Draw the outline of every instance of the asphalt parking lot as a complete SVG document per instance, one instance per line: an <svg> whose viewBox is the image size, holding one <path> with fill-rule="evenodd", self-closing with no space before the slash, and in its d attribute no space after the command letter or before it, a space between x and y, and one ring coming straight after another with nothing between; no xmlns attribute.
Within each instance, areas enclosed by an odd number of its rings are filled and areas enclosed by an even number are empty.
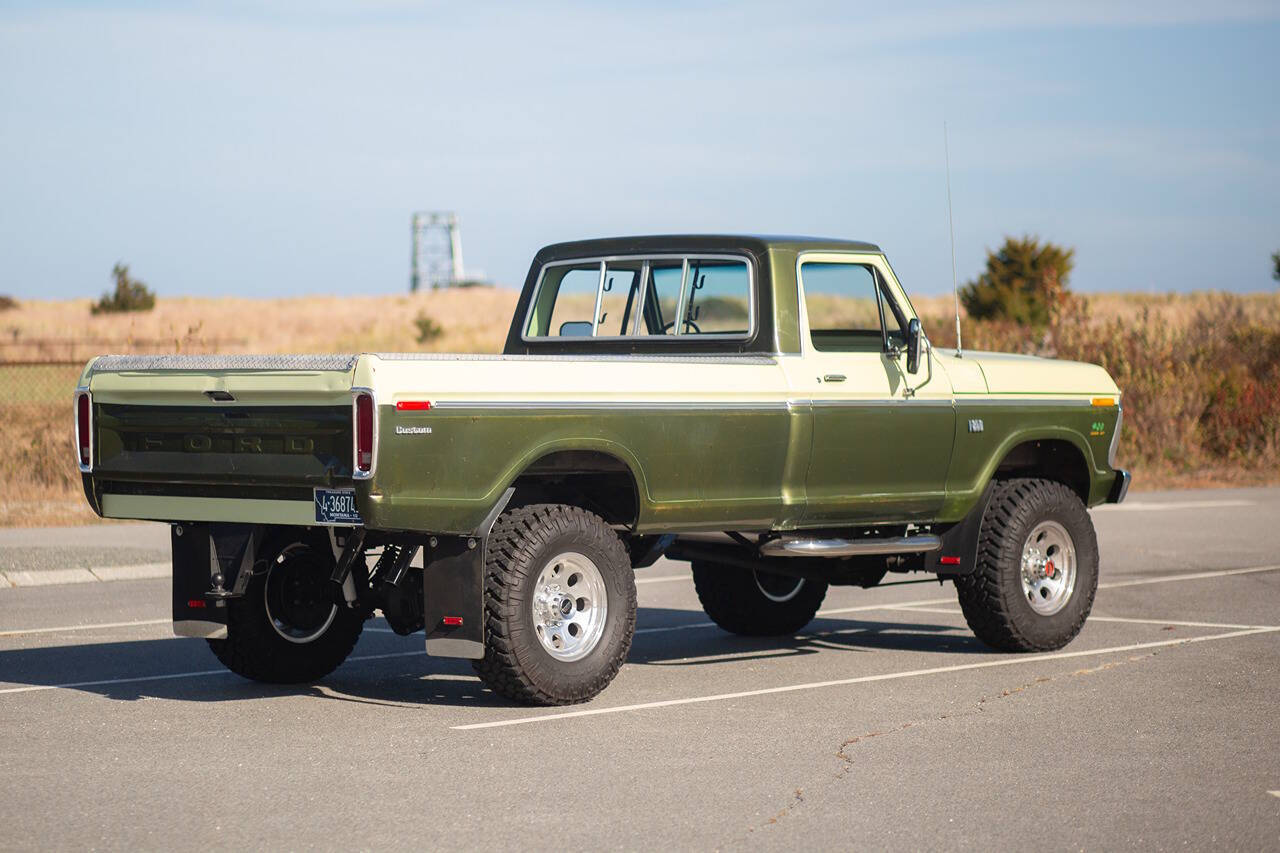
<svg viewBox="0 0 1280 853"><path fill-rule="evenodd" d="M427 658L421 636L402 638L371 620L352 659L319 685L292 688L256 685L223 671L201 641L173 637L169 629L169 583L138 567L167 560L167 530L161 526L125 525L68 531L0 531L0 570L25 583L0 590L0 848L383 848L387 847L622 848L1191 848L1277 849L1280 831L1280 489L1133 494L1124 506L1094 511L1102 555L1102 582L1093 616L1077 639L1060 653L996 655L972 639L949 586L933 582L830 591L819 618L794 639L753 640L731 636L707 624L683 564L664 561L639 573L639 627L629 662L609 689L589 705L533 710L501 702L482 688L466 662ZM38 583L39 572L60 572L61 583Z"/></svg>

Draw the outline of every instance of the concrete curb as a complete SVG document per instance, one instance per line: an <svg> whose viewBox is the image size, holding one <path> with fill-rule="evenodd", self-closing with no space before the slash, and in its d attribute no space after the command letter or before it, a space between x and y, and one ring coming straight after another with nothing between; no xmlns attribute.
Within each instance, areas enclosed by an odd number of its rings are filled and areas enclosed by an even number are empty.
<svg viewBox="0 0 1280 853"><path fill-rule="evenodd" d="M60 569L35 571L14 571L0 572L0 588L9 587L21 588L96 582L166 578L171 575L171 564L167 562L120 566Z"/></svg>

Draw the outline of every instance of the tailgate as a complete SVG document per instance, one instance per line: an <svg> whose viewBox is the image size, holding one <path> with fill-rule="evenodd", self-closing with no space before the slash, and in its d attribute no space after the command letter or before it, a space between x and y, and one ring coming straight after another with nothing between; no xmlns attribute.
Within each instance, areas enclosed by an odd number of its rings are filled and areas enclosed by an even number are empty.
<svg viewBox="0 0 1280 853"><path fill-rule="evenodd" d="M87 483L107 515L137 516L138 501L111 501L112 496L277 500L312 503L314 487L350 487L352 483L352 379L357 359L354 355L318 356L106 356L93 361L83 381L91 393L93 460ZM158 507L149 504L145 517L154 517ZM194 519L189 510L176 518Z"/></svg>

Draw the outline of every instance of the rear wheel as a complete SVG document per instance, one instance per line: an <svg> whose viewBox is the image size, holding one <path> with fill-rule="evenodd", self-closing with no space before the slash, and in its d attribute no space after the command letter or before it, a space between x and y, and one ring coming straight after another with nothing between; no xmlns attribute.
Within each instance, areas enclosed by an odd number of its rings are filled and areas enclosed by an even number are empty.
<svg viewBox="0 0 1280 853"><path fill-rule="evenodd" d="M335 604L330 593L330 579L334 558L327 544L295 541L286 544L267 560L267 570L252 576L244 597L228 600L227 638L207 641L214 654L228 669L250 679L272 683L301 683L317 680L335 670L352 651L363 629L363 612Z"/></svg>
<svg viewBox="0 0 1280 853"><path fill-rule="evenodd" d="M959 601L969 626L980 640L997 649L1007 651L1043 651L1060 649L1079 633L1090 611L1098 583L1098 551L1095 532L1083 502L1070 488L1058 482L1036 479L1013 479L998 484L984 516L979 543L976 573L956 579Z"/></svg>
<svg viewBox="0 0 1280 853"><path fill-rule="evenodd" d="M537 504L510 510L497 520L486 547L485 588L486 649L484 659L474 662L474 668L489 688L510 699L530 704L561 705L587 701L601 692L615 677L629 651L635 627L636 593L629 555L615 532L598 516L583 509L567 505Z"/></svg>
<svg viewBox="0 0 1280 853"><path fill-rule="evenodd" d="M692 568L696 591L706 613L718 626L733 633L748 636L774 636L794 634L811 622L826 595L827 583L771 573L760 570L747 570L706 561L693 561Z"/></svg>

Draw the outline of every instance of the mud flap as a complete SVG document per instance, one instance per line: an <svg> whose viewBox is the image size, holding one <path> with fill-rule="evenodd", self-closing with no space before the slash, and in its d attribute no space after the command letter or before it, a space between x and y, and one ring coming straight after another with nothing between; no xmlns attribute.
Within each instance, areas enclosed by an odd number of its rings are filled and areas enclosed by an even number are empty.
<svg viewBox="0 0 1280 853"><path fill-rule="evenodd" d="M227 599L243 594L251 576L257 544L256 526L244 524L183 524L171 524L171 542L173 574L172 595L173 631L178 636L220 639L227 636Z"/></svg>
<svg viewBox="0 0 1280 853"><path fill-rule="evenodd" d="M461 536L434 536L426 550L424 577L426 652L433 656L476 659L484 658L484 562L485 540L479 537Z"/></svg>
<svg viewBox="0 0 1280 853"><path fill-rule="evenodd" d="M936 573L941 577L954 577L973 573L977 568L977 551L982 522L995 488L994 479L988 485L978 501L965 518L942 534L942 547L938 550L925 555L924 571Z"/></svg>

